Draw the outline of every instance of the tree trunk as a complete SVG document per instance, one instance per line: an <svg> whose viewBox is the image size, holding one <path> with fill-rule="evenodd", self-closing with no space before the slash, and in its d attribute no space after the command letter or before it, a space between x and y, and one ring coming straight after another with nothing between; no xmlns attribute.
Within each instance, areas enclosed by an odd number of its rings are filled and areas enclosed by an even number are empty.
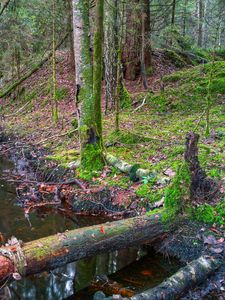
<svg viewBox="0 0 225 300"><path fill-rule="evenodd" d="M182 29L183 33L184 38L186 35L186 30L187 16L187 10L188 0L185 0L184 6L183 17L183 31Z"/></svg>
<svg viewBox="0 0 225 300"><path fill-rule="evenodd" d="M73 230L47 237L23 244L19 244L17 240L11 241L10 246L0 248L0 283L14 273L18 273L22 276L25 276L38 273L56 268L77 260L103 253L126 248L130 246L137 245L146 241L151 242L160 237L165 230L165 226L161 225L160 215L153 215L149 217L143 216L97 225Z"/></svg>
<svg viewBox="0 0 225 300"><path fill-rule="evenodd" d="M143 0L144 2L144 26L145 42L145 46L144 61L145 65L146 73L149 74L152 72L152 56L151 37L151 27L150 22L151 24L150 6L150 0Z"/></svg>
<svg viewBox="0 0 225 300"><path fill-rule="evenodd" d="M218 259L208 256L201 256L200 258L192 262L180 270L175 274L166 280L158 286L154 288L141 293L129 298L131 300L158 300L165 299L163 300L179 299L182 294L192 288L198 284L202 283L209 276L217 270L222 264L222 260Z"/></svg>
<svg viewBox="0 0 225 300"><path fill-rule="evenodd" d="M172 26L175 25L175 21L176 7L176 0L173 0L172 5L172 9L171 24Z"/></svg>
<svg viewBox="0 0 225 300"><path fill-rule="evenodd" d="M118 21L119 21L118 14L119 16L118 5L118 0L110 0L106 2L106 7L105 12L106 10L105 25L105 30L104 51L105 82L106 90L106 95L105 114L109 110L113 109L115 106L116 87L117 79L117 72L118 50L118 36L119 32L118 30L119 26ZM113 11L112 9L113 6Z"/></svg>
<svg viewBox="0 0 225 300"><path fill-rule="evenodd" d="M74 0L67 0L67 5L68 15L67 26L69 34L69 39L70 57L70 61L71 69L74 73L75 69L75 58L74 47L73 30L73 16L72 1Z"/></svg>
<svg viewBox="0 0 225 300"><path fill-rule="evenodd" d="M94 38L94 43L93 66L92 63L92 53L90 40L89 1L87 0L73 0L73 16L74 40L76 80L76 104L77 108L81 150L81 169L91 176L92 172L101 170L103 166L102 148L102 131L101 108L101 95L102 73L102 50L103 28L103 4L102 0L98 0L96 3L96 20Z"/></svg>
<svg viewBox="0 0 225 300"><path fill-rule="evenodd" d="M198 4L198 46L201 47L203 46L203 32L204 16L204 0L197 0L199 1Z"/></svg>
<svg viewBox="0 0 225 300"><path fill-rule="evenodd" d="M135 80L140 73L141 67L141 59L140 61L141 55L141 22L140 17L141 13L140 0L132 0L132 3L129 2L126 9L127 18L126 27L127 25L126 34L126 39L123 52L124 74L125 79L130 80Z"/></svg>
<svg viewBox="0 0 225 300"><path fill-rule="evenodd" d="M0 11L0 17L2 15L4 11L7 7L9 4L11 0L6 0L2 7Z"/></svg>

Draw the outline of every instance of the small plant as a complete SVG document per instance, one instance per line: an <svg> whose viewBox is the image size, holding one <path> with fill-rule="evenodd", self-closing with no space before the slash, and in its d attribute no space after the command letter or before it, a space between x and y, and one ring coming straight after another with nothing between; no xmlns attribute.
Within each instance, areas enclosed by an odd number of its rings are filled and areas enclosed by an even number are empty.
<svg viewBox="0 0 225 300"><path fill-rule="evenodd" d="M214 221L214 210L212 206L208 204L204 204L204 205L199 206L196 210L194 214L195 217L198 221L206 223L213 223Z"/></svg>

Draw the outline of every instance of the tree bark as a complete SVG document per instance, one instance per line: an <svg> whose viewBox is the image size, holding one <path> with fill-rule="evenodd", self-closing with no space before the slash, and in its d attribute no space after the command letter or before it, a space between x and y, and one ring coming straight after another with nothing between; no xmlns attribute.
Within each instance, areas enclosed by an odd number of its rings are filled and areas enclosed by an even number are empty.
<svg viewBox="0 0 225 300"><path fill-rule="evenodd" d="M197 0L199 1L198 4L198 19L199 17L198 22L198 46L201 47L203 46L203 31L204 15L204 0Z"/></svg>
<svg viewBox="0 0 225 300"><path fill-rule="evenodd" d="M204 203L216 198L220 194L219 185L214 180L208 177L205 171L201 168L200 163L198 157L198 147L199 135L191 131L186 138L186 143L185 160L189 167L191 180L190 193L191 197L191 201L193 205L197 203Z"/></svg>
<svg viewBox="0 0 225 300"><path fill-rule="evenodd" d="M117 81L117 72L118 50L118 42L119 36L118 38L119 30L118 32L119 25L118 23L119 19L118 14L119 16L118 5L118 0L110 0L105 3L106 8L104 34L105 32L104 49L104 64L105 78L106 96L105 113L111 110L115 107L116 85Z"/></svg>
<svg viewBox="0 0 225 300"><path fill-rule="evenodd" d="M39 273L43 271L48 271L74 261L99 254L125 248L142 243L146 241L151 242L160 237L165 230L165 226L161 225L160 215L153 215L148 217L144 216L97 225L73 230L47 237L23 244L10 242L10 246L0 248L0 283L14 273L18 273L23 276Z"/></svg>
<svg viewBox="0 0 225 300"><path fill-rule="evenodd" d="M78 118L78 124L80 136L81 154L81 168L86 174L91 176L92 172L101 170L104 164L102 154L102 136L101 103L102 66L102 50L103 28L103 0L98 0L96 3L96 20L94 36L94 43L93 58L90 39L90 22L89 17L90 5L89 0L73 0L73 17L74 39L76 82L76 102Z"/></svg>
<svg viewBox="0 0 225 300"><path fill-rule="evenodd" d="M140 17L141 13L140 0L133 0L127 4L127 9L126 13L127 15L127 19L126 26L127 24L126 35L126 39L123 52L124 74L125 79L130 80L135 80L140 73L141 67L141 30L141 22Z"/></svg>
<svg viewBox="0 0 225 300"><path fill-rule="evenodd" d="M175 21L176 7L176 0L173 0L172 5L172 9L171 24L172 26L175 25Z"/></svg>
<svg viewBox="0 0 225 300"><path fill-rule="evenodd" d="M202 283L205 279L217 270L222 264L222 260L207 256L202 256L194 261L193 261L188 265L181 269L175 274L156 287L131 297L130 300L162 300L160 299L166 300L177 299L185 292L192 288L198 284Z"/></svg>

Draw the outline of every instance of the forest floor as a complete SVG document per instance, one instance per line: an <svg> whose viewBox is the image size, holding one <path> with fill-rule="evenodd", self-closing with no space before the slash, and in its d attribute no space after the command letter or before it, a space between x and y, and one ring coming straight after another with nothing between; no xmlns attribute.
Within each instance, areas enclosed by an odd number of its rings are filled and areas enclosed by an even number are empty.
<svg viewBox="0 0 225 300"><path fill-rule="evenodd" d="M51 68L47 65L29 78L24 84L25 88L19 99L0 99L1 111L1 129L5 135L14 137L12 144L8 141L1 145L2 154L15 149L20 153L25 145L29 145L32 158L41 158L47 166L56 170L69 170L66 174L66 178L71 178L75 175L88 191L104 192L104 188L109 188L114 194L112 201L112 206L107 206L107 211L120 211L117 206L126 211L130 209L138 213L144 213L163 204L166 190L176 177L179 167L183 162L186 135L190 131L198 132L201 136L199 146L199 158L201 165L210 177L219 182L221 187L221 194L224 193L225 171L224 165L225 127L224 109L225 97L225 61L216 61L205 65L187 66L181 70L159 50L154 57L154 74L147 79L152 92L144 91L140 78L133 82L124 82L132 98L133 106L120 111L120 133L115 134L114 124L116 119L114 113L110 113L103 118L103 127L104 141L108 152L129 163L151 170L151 174L139 182L133 182L130 177L121 173L113 167L105 167L103 172L94 174L91 184L80 178L75 163L79 156L79 146L75 120L76 116L74 101L74 79L68 55L63 52L58 52L57 61L57 91L60 117L58 123L52 122L51 107ZM214 207L213 216L201 202L197 203L199 211L198 221L210 221L213 231L218 230L220 237L224 235L225 217L225 203L221 195L220 199L210 199L209 204ZM210 282L183 299L225 299L225 292L224 268L210 281ZM210 135L205 137L206 120L205 115L208 98L210 102ZM65 171L58 174L57 180L65 180ZM52 176L50 180L55 180L57 176ZM145 98L144 106L139 107ZM73 189L67 188L68 194ZM211 291L216 291L216 297Z"/></svg>

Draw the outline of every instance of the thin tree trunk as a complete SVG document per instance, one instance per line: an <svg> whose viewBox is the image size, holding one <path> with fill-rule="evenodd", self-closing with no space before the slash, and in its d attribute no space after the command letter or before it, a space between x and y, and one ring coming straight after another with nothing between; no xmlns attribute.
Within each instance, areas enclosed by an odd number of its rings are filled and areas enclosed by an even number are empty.
<svg viewBox="0 0 225 300"><path fill-rule="evenodd" d="M36 72L51 58L53 53L52 54L52 50L45 58L36 65L33 69L23 76L22 75L21 79L15 82L4 91L0 92L0 98L7 96L20 85L27 79ZM57 49L64 43L67 38L69 34L70 33L67 33L60 42L56 45L56 49Z"/></svg>
<svg viewBox="0 0 225 300"><path fill-rule="evenodd" d="M56 93L57 86L56 73L56 49L55 30L55 0L52 0L52 10L53 14L52 27L52 97L53 101L52 106L52 115L53 121L58 122L58 103Z"/></svg>
<svg viewBox="0 0 225 300"><path fill-rule="evenodd" d="M70 55L70 59L71 69L74 73L75 69L75 58L74 47L73 30L72 31L73 25L73 14L72 1L74 0L67 0L68 18L67 23L68 21L68 32L70 33L69 35L69 39Z"/></svg>
<svg viewBox="0 0 225 300"><path fill-rule="evenodd" d="M172 14L171 21L171 25L175 25L175 21L176 7L176 0L173 0L172 5Z"/></svg>
<svg viewBox="0 0 225 300"><path fill-rule="evenodd" d="M183 19L183 36L187 35L186 34L186 30L187 16L187 10L188 0L185 0L184 6Z"/></svg>
<svg viewBox="0 0 225 300"><path fill-rule="evenodd" d="M203 46L203 31L204 15L204 0L199 0L198 5L198 19L199 17L198 22L198 46L201 47Z"/></svg>

